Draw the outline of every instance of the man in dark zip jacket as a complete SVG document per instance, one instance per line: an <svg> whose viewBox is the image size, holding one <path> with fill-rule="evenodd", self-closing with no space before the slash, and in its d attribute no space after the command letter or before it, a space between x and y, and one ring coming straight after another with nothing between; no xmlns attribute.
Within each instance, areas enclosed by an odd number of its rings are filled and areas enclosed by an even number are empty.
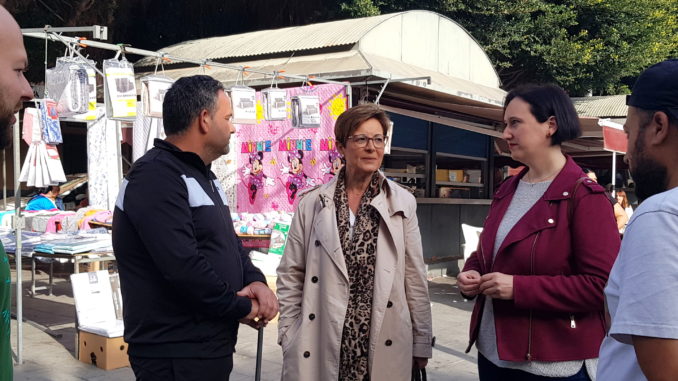
<svg viewBox="0 0 678 381"><path fill-rule="evenodd" d="M156 139L154 147L135 163L121 185L115 208L113 227L113 244L120 273L126 339L131 364L138 380L229 380L239 321L254 325L262 325L277 315L278 305L274 294L267 286L263 274L251 262L235 233L225 195L210 167L212 161L227 153L230 136L233 131L231 102L220 83L209 76L194 76L179 79L166 94L163 106L164 125L167 136L165 140Z"/></svg>

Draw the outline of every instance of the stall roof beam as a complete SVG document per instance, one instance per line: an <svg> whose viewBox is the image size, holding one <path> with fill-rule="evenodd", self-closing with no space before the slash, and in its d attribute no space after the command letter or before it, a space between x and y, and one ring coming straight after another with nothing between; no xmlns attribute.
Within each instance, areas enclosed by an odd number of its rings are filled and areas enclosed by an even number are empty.
<svg viewBox="0 0 678 381"><path fill-rule="evenodd" d="M368 81L351 81L351 84L356 86L363 85L384 84L388 82L404 82L421 81L425 81L429 86L431 83L431 76L422 76L420 77L403 78L391 79L376 80Z"/></svg>
<svg viewBox="0 0 678 381"><path fill-rule="evenodd" d="M478 133L495 137L502 137L502 132L491 129L484 125L467 121L431 114L414 111L390 106L380 105L381 108L387 111L427 121Z"/></svg>
<svg viewBox="0 0 678 381"><path fill-rule="evenodd" d="M90 47L119 52L123 54L133 54L148 57L154 57L160 60L167 59L177 62L183 62L195 64L201 66L210 66L219 67L241 72L254 73L275 77L281 74L278 72L267 72L254 69L243 66L231 65L209 60L198 60L175 56L162 52L158 52L142 49L135 48L123 45L119 45L64 36L60 36L55 33L33 32L23 32L24 36L43 39L47 39L53 41L65 42L75 44L83 44ZM299 80L335 84L348 86L348 83L335 81L309 76L302 76L285 74L285 77L292 78Z"/></svg>
<svg viewBox="0 0 678 381"><path fill-rule="evenodd" d="M43 35L47 32L56 33L78 33L82 32L86 33L91 34L94 39L103 40L108 40L108 27L104 26L96 25L84 27L54 27L47 25L42 28L22 28L21 30L24 35L28 33L42 33Z"/></svg>

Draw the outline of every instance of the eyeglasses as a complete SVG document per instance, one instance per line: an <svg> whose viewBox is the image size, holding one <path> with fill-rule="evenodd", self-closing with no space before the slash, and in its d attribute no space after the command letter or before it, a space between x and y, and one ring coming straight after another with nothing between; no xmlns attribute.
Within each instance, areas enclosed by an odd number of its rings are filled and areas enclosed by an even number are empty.
<svg viewBox="0 0 678 381"><path fill-rule="evenodd" d="M370 140L372 141L375 148L383 148L388 140L387 136L380 135L376 135L370 138L365 135L361 134L362 135L354 135L347 137L347 140L351 140L358 147L365 147Z"/></svg>

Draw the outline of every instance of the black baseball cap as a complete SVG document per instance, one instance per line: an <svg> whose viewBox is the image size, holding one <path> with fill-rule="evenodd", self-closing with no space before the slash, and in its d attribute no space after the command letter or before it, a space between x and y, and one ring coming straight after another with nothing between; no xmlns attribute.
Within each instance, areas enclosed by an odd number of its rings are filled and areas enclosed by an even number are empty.
<svg viewBox="0 0 678 381"><path fill-rule="evenodd" d="M678 119L678 59L671 59L656 64L648 68L639 76L632 89L632 94L627 96L626 103L627 105L647 110L663 111Z"/></svg>

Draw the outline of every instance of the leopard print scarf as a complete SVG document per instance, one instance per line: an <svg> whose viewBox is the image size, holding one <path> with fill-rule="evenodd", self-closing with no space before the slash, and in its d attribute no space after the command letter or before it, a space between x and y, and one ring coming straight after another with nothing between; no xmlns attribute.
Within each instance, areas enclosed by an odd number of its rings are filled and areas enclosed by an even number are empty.
<svg viewBox="0 0 678 381"><path fill-rule="evenodd" d="M339 236L349 278L349 297L342 335L339 371L339 381L369 381L368 361L369 349L369 340L374 284L377 241L380 222L380 216L378 212L370 203L379 192L382 178L378 172L374 173L367 189L361 199L356 218L352 236L350 232L349 207L345 181L345 167L338 176L334 199Z"/></svg>

